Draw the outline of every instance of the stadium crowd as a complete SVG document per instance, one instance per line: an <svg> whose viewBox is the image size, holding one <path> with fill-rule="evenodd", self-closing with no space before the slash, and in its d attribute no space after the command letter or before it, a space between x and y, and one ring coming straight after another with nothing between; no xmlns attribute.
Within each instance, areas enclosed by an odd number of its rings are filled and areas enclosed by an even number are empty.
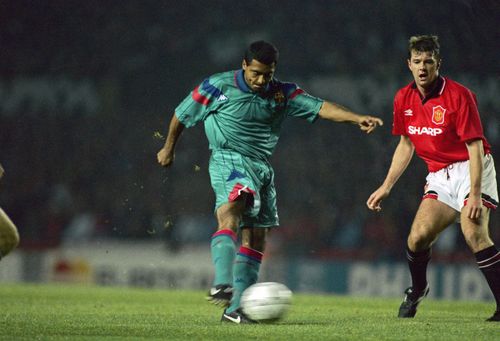
<svg viewBox="0 0 500 341"><path fill-rule="evenodd" d="M311 126L304 122L290 121L285 124L281 142L273 158L282 228L271 237L271 252L296 256L372 259L402 259L405 238L423 186L424 164L414 158L420 177L407 173L385 205L383 214L370 213L365 205L367 197L383 178L397 140L391 133L392 97L396 88L410 82L404 65L405 41L412 33L438 33L445 44L443 74L452 74L477 92L486 135L492 145L495 159L500 160L500 137L498 80L491 82L490 74L500 71L497 63L498 49L481 49L476 46L495 46L497 40L487 30L495 25L486 10L467 1L445 1L424 19L414 15L418 10L416 2L398 6L392 1L382 1L375 7L349 1L288 1L285 7L272 2L245 1L235 6L229 1L220 1L201 9L198 2L190 0L171 6L166 1L101 3L70 4L64 1L34 4L28 9L16 4L2 4L0 68L0 159L6 171L0 194L2 205L16 223L21 235L21 248L38 249L105 238L142 239L162 239L171 250L178 250L189 243L206 243L215 226L207 169L209 155L202 127L191 129L181 138L177 162L169 171L157 166L155 156L166 130L164 123L171 114L164 108L173 108L203 76L239 66L242 50L248 41L261 37L275 42L281 52L279 78L296 80L304 88L332 100L341 99L356 111L383 116L387 125L368 138L362 137L356 128L336 127L318 122ZM41 88L26 90L29 79L50 88L61 77L77 82L85 80L99 101L95 106L85 95L71 107L64 105L72 94L57 90L51 100L57 105L50 105ZM451 261L460 261L469 257L458 229L451 229L436 247L436 256ZM500 218L493 212L491 227L493 239L500 241ZM440 21L447 25L428 27L426 23ZM464 18L476 18L462 25Z"/></svg>

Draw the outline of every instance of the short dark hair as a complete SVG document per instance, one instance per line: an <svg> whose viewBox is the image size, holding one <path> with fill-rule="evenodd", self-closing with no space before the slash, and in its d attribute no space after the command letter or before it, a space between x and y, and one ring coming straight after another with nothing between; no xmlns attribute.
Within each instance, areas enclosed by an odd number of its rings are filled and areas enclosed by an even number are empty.
<svg viewBox="0 0 500 341"><path fill-rule="evenodd" d="M436 59L440 60L440 46L437 35L419 35L410 37L409 42L408 48L409 58L411 58L411 51L428 52L432 52Z"/></svg>
<svg viewBox="0 0 500 341"><path fill-rule="evenodd" d="M244 59L249 65L253 59L254 59L266 65L270 65L277 62L279 57L279 53L277 48L272 44L266 41L260 40L261 41L256 41L250 44L246 51L244 57Z"/></svg>

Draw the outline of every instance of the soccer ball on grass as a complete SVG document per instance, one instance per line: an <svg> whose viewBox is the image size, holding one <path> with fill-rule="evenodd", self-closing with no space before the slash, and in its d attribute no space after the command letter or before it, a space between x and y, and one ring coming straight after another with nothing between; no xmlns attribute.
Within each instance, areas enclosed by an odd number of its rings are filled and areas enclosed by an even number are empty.
<svg viewBox="0 0 500 341"><path fill-rule="evenodd" d="M250 319L261 322L273 322L282 318L288 310L291 304L292 293L284 284L273 282L264 282L260 283L257 283L249 287L242 293L241 302L241 307L243 311Z"/></svg>

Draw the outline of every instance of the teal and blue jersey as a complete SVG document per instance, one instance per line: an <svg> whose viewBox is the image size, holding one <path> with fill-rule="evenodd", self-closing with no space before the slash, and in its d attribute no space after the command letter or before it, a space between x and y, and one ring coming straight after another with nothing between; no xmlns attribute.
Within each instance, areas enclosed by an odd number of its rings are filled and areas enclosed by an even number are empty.
<svg viewBox="0 0 500 341"><path fill-rule="evenodd" d="M274 79L269 84L264 92L258 93L251 90L244 80L243 70L236 70L213 75L206 79L191 92L175 109L175 113L180 122L187 127L191 127L203 120L210 149L215 150L229 149L253 158L268 159L272 154L278 141L282 124L285 118L290 117L302 118L312 123L317 119L319 111L323 103L322 99L309 95L296 84L284 82Z"/></svg>

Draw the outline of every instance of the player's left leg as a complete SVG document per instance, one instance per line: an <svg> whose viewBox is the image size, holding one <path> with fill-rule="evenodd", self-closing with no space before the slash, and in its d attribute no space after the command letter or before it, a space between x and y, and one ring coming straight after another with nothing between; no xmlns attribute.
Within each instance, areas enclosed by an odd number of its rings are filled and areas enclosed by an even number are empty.
<svg viewBox="0 0 500 341"><path fill-rule="evenodd" d="M234 267L233 296L230 305L226 310L228 314L240 308L240 301L243 291L253 284L257 283L260 267L265 249L266 237L268 232L268 228L242 228L242 244L236 256Z"/></svg>
<svg viewBox="0 0 500 341"><path fill-rule="evenodd" d="M496 301L496 313L487 321L500 321L500 252L495 246L489 235L488 227L489 223L489 208L483 207L480 219L470 219L467 215L465 207L461 212L461 226L464 237L469 247L474 254L479 268L482 272L491 290Z"/></svg>
<svg viewBox="0 0 500 341"><path fill-rule="evenodd" d="M15 248L19 243L20 238L16 227L4 211L0 207L0 259L5 256Z"/></svg>
<svg viewBox="0 0 500 341"><path fill-rule="evenodd" d="M277 199L276 190L274 184L274 172L271 166L267 162L255 161L250 161L256 177L253 182L261 184L258 192L254 197L254 201L258 200L260 209L256 216L243 214L242 245L236 257L233 273L234 278L233 285L234 288L233 295L228 311L230 312L239 309L240 305L240 299L243 291L251 285L257 282L260 266L265 248L267 234L270 229L279 225L279 221L277 209Z"/></svg>
<svg viewBox="0 0 500 341"><path fill-rule="evenodd" d="M244 159L247 168L251 169L249 175L252 179L254 185L252 195L252 206L253 210L248 210L243 213L241 234L242 244L236 256L233 271L233 295L229 307L223 312L222 321L228 321L238 323L245 323L252 322L240 310L240 301L243 291L253 284L257 282L258 277L266 242L266 237L269 229L279 225L276 201L276 191L274 185L274 172L271 166L266 162L248 159ZM236 322L240 320L245 322Z"/></svg>

